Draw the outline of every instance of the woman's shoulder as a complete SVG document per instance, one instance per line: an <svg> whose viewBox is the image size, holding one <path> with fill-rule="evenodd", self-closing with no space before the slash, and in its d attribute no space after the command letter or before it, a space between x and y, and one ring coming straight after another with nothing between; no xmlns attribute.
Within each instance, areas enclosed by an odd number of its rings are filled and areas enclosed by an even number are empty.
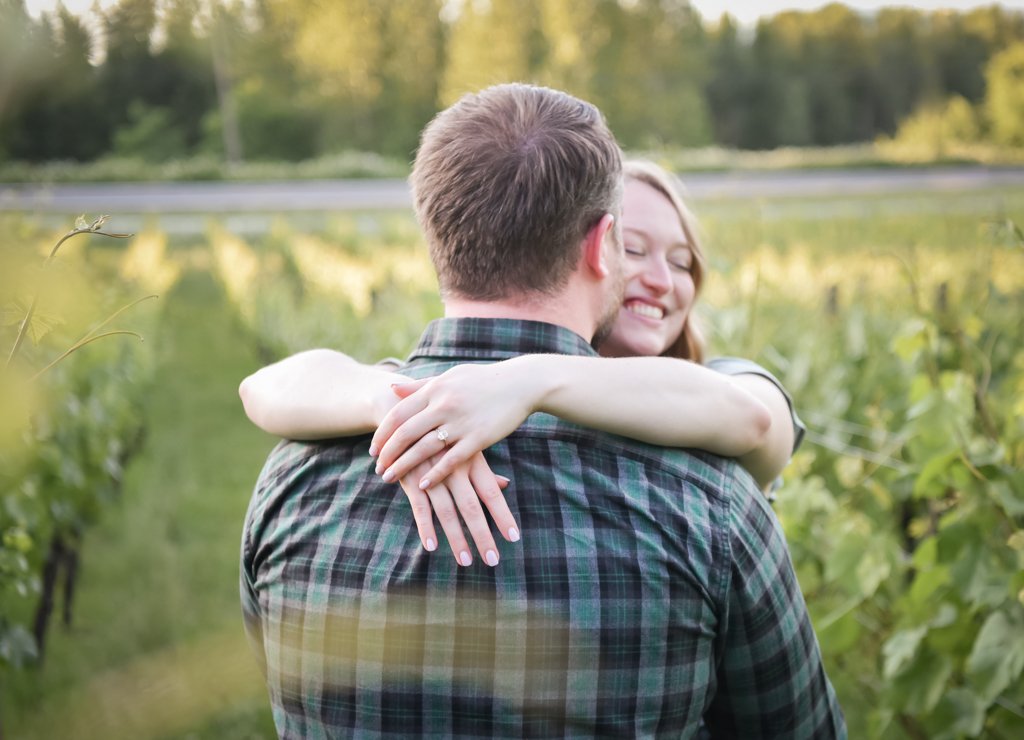
<svg viewBox="0 0 1024 740"><path fill-rule="evenodd" d="M781 387L781 384L775 376L765 368L752 360L736 357L724 356L709 359L705 363L706 367L726 375L749 374L757 374L768 378Z"/></svg>
<svg viewBox="0 0 1024 740"><path fill-rule="evenodd" d="M743 358L724 356L708 360L705 364L708 368L726 375L733 375L750 374L757 375L766 379L776 386L785 399L790 409L794 431L794 442L793 451L795 452L802 442L806 431L806 426L797 414L794 402L791 395L779 379L767 369L753 361Z"/></svg>

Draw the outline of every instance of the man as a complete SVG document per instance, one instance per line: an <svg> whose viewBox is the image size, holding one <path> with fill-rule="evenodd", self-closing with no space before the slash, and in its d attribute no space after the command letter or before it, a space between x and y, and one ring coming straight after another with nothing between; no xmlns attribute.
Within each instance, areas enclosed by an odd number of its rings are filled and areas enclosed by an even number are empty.
<svg viewBox="0 0 1024 740"><path fill-rule="evenodd" d="M317 444L283 443L272 453L257 485L243 532L242 595L247 631L264 663L278 731L283 737L593 737L693 737L703 717L711 734L726 737L843 737L845 730L776 521L749 477L723 458L644 445L538 414L487 453L493 466L510 474L509 504L528 536L522 544L501 544L500 567L458 566L452 558L421 549L405 496L376 476L366 437ZM417 377L437 374L457 362L498 360L525 353L594 354L590 344L611 324L621 302L621 242L615 222L622 188L620 151L596 108L563 93L524 85L502 85L464 98L433 120L424 133L412 176L415 204L441 284L447 318L430 324L401 373Z"/></svg>

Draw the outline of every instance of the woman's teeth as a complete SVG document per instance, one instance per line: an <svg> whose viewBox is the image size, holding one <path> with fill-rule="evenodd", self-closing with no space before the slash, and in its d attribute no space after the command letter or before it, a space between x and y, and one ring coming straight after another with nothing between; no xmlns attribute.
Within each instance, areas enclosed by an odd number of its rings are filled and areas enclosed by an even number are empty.
<svg viewBox="0 0 1024 740"><path fill-rule="evenodd" d="M638 301L625 303L625 309L637 315L655 319L663 319L665 311L662 308Z"/></svg>

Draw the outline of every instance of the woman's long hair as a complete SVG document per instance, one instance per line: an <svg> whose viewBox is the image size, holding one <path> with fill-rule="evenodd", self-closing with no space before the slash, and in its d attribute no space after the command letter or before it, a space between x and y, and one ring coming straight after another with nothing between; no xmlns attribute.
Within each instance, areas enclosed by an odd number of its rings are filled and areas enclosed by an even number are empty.
<svg viewBox="0 0 1024 740"><path fill-rule="evenodd" d="M624 163L624 174L626 181L633 180L647 184L665 196L676 210L693 257L691 273L695 288L694 303L699 296L704 276L705 260L699 238L699 228L695 217L683 200L681 194L682 186L678 179L654 163L640 160L629 160ZM690 360L697 363L702 363L704 359L705 343L694 308L691 306L681 334L661 355Z"/></svg>

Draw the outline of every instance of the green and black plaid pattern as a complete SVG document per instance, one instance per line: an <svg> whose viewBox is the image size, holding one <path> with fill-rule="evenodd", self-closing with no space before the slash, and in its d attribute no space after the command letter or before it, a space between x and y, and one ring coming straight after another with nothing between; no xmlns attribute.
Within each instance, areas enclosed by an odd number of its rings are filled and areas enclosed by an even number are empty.
<svg viewBox="0 0 1024 740"><path fill-rule="evenodd" d="M505 494L522 528L521 543L499 542L501 564L493 570L477 559L469 568L458 567L443 542L433 554L421 548L405 495L376 477L366 437L311 444L281 443L266 462L250 505L243 534L241 592L247 632L265 668L278 733L285 738L372 737L693 737L704 718L713 737L845 737L845 729L776 520L749 477L733 463L714 456L649 446L535 414L514 434L486 452L493 469L513 479ZM508 320L446 319L431 323L403 372L419 377L435 374L458 362L498 360L525 353L593 354L589 346L572 332L552 325Z"/></svg>

